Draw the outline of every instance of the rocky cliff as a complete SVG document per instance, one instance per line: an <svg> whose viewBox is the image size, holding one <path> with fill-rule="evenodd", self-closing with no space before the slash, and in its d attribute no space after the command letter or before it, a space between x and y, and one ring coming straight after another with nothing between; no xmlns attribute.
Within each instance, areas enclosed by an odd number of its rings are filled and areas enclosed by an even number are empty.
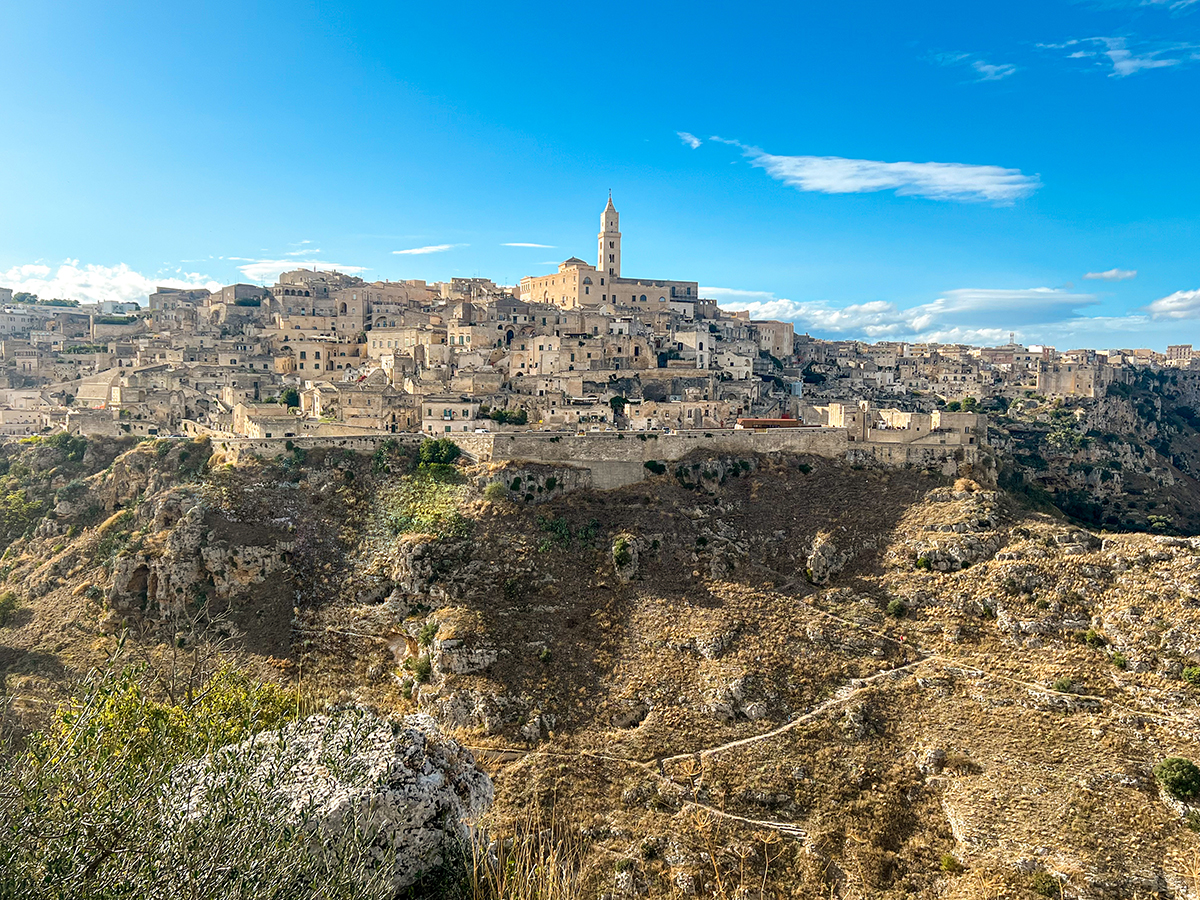
<svg viewBox="0 0 1200 900"><path fill-rule="evenodd" d="M373 454L280 448L278 457L227 464L203 443L163 441L115 447L9 447L6 492L25 497L25 528L13 526L2 572L15 609L0 632L0 661L14 708L33 719L59 683L124 640L161 654L204 628L216 628L276 677L298 679L330 699L431 716L485 765L496 784L491 827L517 823L536 808L579 837L579 881L590 895L921 897L1200 897L1195 811L1162 790L1152 771L1166 757L1200 758L1200 541L1182 535L1090 531L1030 497L960 476L784 455L696 458L636 485L606 493L577 487L551 467L436 465L422 469L397 446Z"/></svg>

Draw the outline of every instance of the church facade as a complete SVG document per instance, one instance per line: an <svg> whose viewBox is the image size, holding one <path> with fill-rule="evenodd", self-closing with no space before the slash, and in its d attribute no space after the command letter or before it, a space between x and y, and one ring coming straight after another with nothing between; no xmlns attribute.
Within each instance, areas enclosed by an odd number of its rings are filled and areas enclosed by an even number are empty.
<svg viewBox="0 0 1200 900"><path fill-rule="evenodd" d="M608 306L646 311L668 310L690 316L694 315L699 297L698 282L624 277L621 273L621 237L619 215L610 197L602 214L598 243L597 265L593 266L575 256L559 264L557 272L547 276L527 276L520 281L520 296L523 301L552 304L567 309Z"/></svg>

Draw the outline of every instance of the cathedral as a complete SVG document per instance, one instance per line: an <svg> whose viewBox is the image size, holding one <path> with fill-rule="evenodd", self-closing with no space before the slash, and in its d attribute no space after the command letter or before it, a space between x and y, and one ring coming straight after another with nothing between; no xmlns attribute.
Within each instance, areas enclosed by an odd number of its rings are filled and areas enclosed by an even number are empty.
<svg viewBox="0 0 1200 900"><path fill-rule="evenodd" d="M520 281L520 296L523 301L556 305L565 309L609 307L651 311L670 311L691 316L699 298L697 282L623 277L621 273L621 245L620 216L614 205L610 194L607 204L601 215L597 263L593 266L575 256L559 264L557 273L545 276L527 276Z"/></svg>

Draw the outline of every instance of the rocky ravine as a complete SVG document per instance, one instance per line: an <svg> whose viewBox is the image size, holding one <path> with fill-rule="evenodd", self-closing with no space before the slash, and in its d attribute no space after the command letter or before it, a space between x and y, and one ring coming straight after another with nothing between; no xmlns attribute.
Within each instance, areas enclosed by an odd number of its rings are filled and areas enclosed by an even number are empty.
<svg viewBox="0 0 1200 900"><path fill-rule="evenodd" d="M460 483L413 494L407 459L315 452L229 468L216 459L189 471L197 444L142 444L87 478L69 508L41 520L7 552L5 589L20 592L22 607L0 634L8 688L32 702L103 651L108 632L132 626L148 644L172 636L199 604L223 609L245 648L271 671L303 674L329 696L433 717L486 765L497 786L493 822L517 821L535 806L581 837L587 887L598 894L725 894L768 891L798 896L1035 897L1051 882L1073 897L1199 897L1200 848L1183 809L1160 794L1150 769L1165 756L1200 758L1196 689L1182 676L1200 660L1200 545L1192 538L1094 533L1019 506L1009 495L973 481L787 457L696 461L698 480L669 473L615 492L551 491L531 504L482 498L487 484L516 477L478 466Z"/></svg>

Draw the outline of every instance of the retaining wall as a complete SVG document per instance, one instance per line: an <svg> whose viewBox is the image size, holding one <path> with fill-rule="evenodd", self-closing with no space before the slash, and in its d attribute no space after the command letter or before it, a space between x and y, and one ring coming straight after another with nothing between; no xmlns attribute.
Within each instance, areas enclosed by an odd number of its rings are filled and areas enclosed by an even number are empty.
<svg viewBox="0 0 1200 900"><path fill-rule="evenodd" d="M882 464L934 466L952 475L960 462L978 460L979 447L860 442L850 443L847 429L817 427L800 429L683 431L670 434L625 432L575 433L524 432L448 435L475 462L526 462L574 467L590 471L594 488L611 489L635 483L647 477L646 462L674 463L696 450L717 454L739 455L784 452L858 461L874 460ZM284 451L286 442L305 449L322 447L372 453L384 442L392 439L406 446L417 446L427 437L418 433L402 433L339 437L308 437L257 439L212 435L213 446L231 461L257 454L270 458Z"/></svg>

